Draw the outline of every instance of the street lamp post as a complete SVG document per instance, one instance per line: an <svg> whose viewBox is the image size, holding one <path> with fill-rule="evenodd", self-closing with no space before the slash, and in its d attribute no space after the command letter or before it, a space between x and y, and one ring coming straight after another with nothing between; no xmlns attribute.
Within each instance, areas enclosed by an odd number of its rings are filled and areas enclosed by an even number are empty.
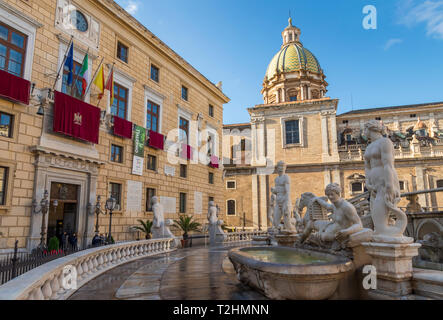
<svg viewBox="0 0 443 320"><path fill-rule="evenodd" d="M101 195L97 196L97 201L95 207L96 221L95 232L97 236L99 233L99 217L100 213L104 213L103 212L101 209L101 205L100 200L101 202Z"/></svg>
<svg viewBox="0 0 443 320"><path fill-rule="evenodd" d="M46 214L48 213L49 209L49 199L48 201L49 194L47 190L45 190L44 195L41 201L40 202L40 207L41 208L37 209L38 204L35 198L32 204L32 212L35 214L43 213L42 214L41 237L39 246L37 247L43 252L46 248L45 242L46 228ZM54 206L58 205L57 201L55 199L54 204Z"/></svg>
<svg viewBox="0 0 443 320"><path fill-rule="evenodd" d="M111 228L112 230L112 215L117 203L116 199L112 197L112 194L110 198L106 200L106 210L109 210L109 215L110 217L109 224L108 243L111 243L112 241Z"/></svg>

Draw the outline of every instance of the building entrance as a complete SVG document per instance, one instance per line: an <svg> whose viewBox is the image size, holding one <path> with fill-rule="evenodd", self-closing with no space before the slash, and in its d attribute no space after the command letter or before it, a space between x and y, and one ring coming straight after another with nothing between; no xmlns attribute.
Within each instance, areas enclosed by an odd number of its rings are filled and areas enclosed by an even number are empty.
<svg viewBox="0 0 443 320"><path fill-rule="evenodd" d="M77 221L78 207L78 192L79 186L75 185L52 182L51 187L50 204L48 220L48 235L47 240L49 245L49 239L55 236L59 239L60 248L64 249L68 246L72 247L77 245L78 233L78 225Z"/></svg>

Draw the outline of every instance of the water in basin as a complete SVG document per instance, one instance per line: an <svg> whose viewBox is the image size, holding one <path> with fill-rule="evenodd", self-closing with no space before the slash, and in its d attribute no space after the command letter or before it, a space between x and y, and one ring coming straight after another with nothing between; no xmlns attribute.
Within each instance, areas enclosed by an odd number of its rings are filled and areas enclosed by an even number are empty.
<svg viewBox="0 0 443 320"><path fill-rule="evenodd" d="M328 263L334 261L325 257L320 257L312 255L308 253L302 252L298 252L294 250L279 248L268 249L258 248L246 248L241 251L252 258L259 261L272 263L287 264L299 265L318 264Z"/></svg>

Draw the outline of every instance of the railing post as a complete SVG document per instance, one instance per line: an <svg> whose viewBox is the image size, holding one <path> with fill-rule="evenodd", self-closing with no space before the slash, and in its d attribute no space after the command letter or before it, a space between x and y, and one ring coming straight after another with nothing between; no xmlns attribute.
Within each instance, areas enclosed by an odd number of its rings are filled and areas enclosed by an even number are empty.
<svg viewBox="0 0 443 320"><path fill-rule="evenodd" d="M11 279L12 279L16 278L17 274L16 270L17 266L17 262L18 260L17 256L18 252L18 240L16 240L15 243L14 250L14 254L12 260L11 258L12 264L12 274Z"/></svg>

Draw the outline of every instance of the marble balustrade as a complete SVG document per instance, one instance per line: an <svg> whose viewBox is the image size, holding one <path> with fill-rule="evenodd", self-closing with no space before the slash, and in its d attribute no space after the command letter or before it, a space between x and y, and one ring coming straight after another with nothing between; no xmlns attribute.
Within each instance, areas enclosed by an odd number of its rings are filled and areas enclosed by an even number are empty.
<svg viewBox="0 0 443 320"><path fill-rule="evenodd" d="M162 254L176 250L173 245L175 239L169 238L129 242L85 250L50 262L36 268L0 286L0 300L65 300L86 283L103 273L119 265L138 259L154 255ZM64 289L70 285L66 285L66 266L77 272L77 288Z"/></svg>

